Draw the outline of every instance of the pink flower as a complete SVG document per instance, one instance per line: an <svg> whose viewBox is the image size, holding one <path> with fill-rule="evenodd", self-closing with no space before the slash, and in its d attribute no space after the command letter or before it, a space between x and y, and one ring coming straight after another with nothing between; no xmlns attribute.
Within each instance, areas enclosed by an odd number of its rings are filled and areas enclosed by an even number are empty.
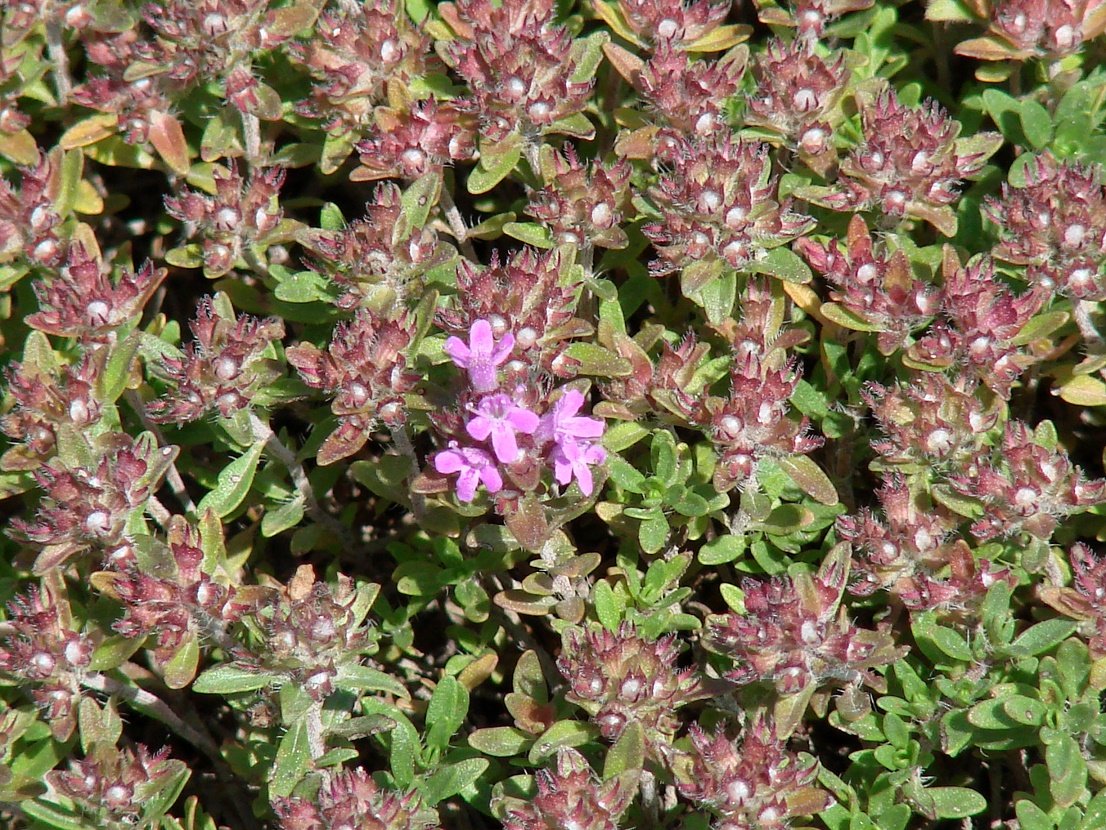
<svg viewBox="0 0 1106 830"><path fill-rule="evenodd" d="M554 403L552 411L541 419L540 434L560 444L570 440L583 439L596 439L602 437L606 425L600 419L576 416L585 401L583 394L577 390L571 388Z"/></svg>
<svg viewBox="0 0 1106 830"><path fill-rule="evenodd" d="M501 463L510 464L517 460L520 453L515 433L533 434L539 426L539 419L536 414L518 405L508 396L503 393L483 398L476 408L476 416L466 424L466 431L476 440L484 441L490 437L496 457Z"/></svg>
<svg viewBox="0 0 1106 830"><path fill-rule="evenodd" d="M556 443L550 456L554 466L554 475L559 484L567 485L576 477L583 495L590 496L594 488L593 478L589 466L603 463L606 459L605 451L592 442L602 436L606 425L602 420L577 415L585 400L583 394L572 388L556 401L551 412L543 418L539 430L539 438Z"/></svg>
<svg viewBox="0 0 1106 830"><path fill-rule="evenodd" d="M514 346L515 340L511 333L506 333L496 345L489 320L479 319L472 324L469 344L465 344L459 337L453 336L446 341L444 349L454 363L460 367L468 370L473 389L478 392L489 392L495 390L498 384L496 368L507 360Z"/></svg>
<svg viewBox="0 0 1106 830"><path fill-rule="evenodd" d="M594 488L594 484L590 467L602 463L606 460L605 450L597 445L578 442L574 439L568 439L554 449L551 458L554 464L554 475L559 484L566 485L575 477L584 496L590 496Z"/></svg>
<svg viewBox="0 0 1106 830"><path fill-rule="evenodd" d="M451 441L448 449L437 454L433 462L436 470L440 473L447 474L459 473L456 487L458 498L464 502L471 502L474 498L477 485L482 483L489 493L496 493L503 488L503 479L492 457L485 451L477 448L461 447L455 442Z"/></svg>

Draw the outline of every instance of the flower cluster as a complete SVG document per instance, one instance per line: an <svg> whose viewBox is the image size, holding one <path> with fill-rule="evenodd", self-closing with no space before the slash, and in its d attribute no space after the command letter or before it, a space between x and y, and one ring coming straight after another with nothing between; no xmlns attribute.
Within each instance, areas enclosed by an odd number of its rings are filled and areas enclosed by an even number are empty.
<svg viewBox="0 0 1106 830"><path fill-rule="evenodd" d="M1025 277L1028 281L1081 300L1106 300L1106 277L1102 274L1106 260L1106 190L1099 181L1100 170L1057 160L1048 155L1034 157L1024 168L1026 186L1017 188L1003 184L1001 201L989 196L985 205L986 214L999 227L1001 238L991 253L998 260L1026 267Z"/></svg>
<svg viewBox="0 0 1106 830"><path fill-rule="evenodd" d="M489 321L496 338L513 331L513 354L523 359L506 365L506 385L531 384L530 367L536 367L556 377L569 378L576 376L572 359L564 353L567 340L590 333L592 326L575 316L581 285L567 249L540 253L528 248L508 256L504 263L495 253L489 267L482 267L467 260L460 261L457 268L458 307L439 309L437 317L442 327L455 336L468 334L479 319Z"/></svg>
<svg viewBox="0 0 1106 830"><path fill-rule="evenodd" d="M680 648L674 635L667 635L654 642L644 639L630 623L623 623L616 633L592 624L586 628L568 627L562 633L562 651L557 665L571 687L567 699L587 711L605 738L615 742L629 723L640 723L644 730L647 751L653 758L663 759L669 756L679 724L675 709L688 703L711 695L694 669L676 669Z"/></svg>
<svg viewBox="0 0 1106 830"><path fill-rule="evenodd" d="M842 15L871 8L874 4L874 0L793 0L782 5L775 0L754 0L758 18L761 22L774 27L779 26L796 29L802 39L817 39L823 37L827 25Z"/></svg>
<svg viewBox="0 0 1106 830"><path fill-rule="evenodd" d="M263 633L264 650L259 654L236 650L237 663L248 670L281 674L304 689L314 700L323 701L334 691L334 678L343 666L360 664L363 655L375 650L376 633L366 618L370 606L350 578L341 575L336 587L316 581L310 564L299 567L292 580L259 606L250 616Z"/></svg>
<svg viewBox="0 0 1106 830"><path fill-rule="evenodd" d="M229 76L239 73L252 80L249 71L254 53L279 46L310 21L269 7L267 0L201 0L195 3L184 0L168 0L163 5L145 7L142 18L156 33L156 38L140 43L139 50L142 59L166 73L175 83L185 86L222 79L229 88L232 82ZM262 115L241 99L236 100L228 87L227 99L244 111ZM279 108L272 120L280 120Z"/></svg>
<svg viewBox="0 0 1106 830"><path fill-rule="evenodd" d="M20 167L21 184L17 189L6 179L0 177L0 263L22 256L39 265L52 267L62 264L64 253L64 241L58 232L62 219L57 212L62 185L60 153L41 154L35 167Z"/></svg>
<svg viewBox="0 0 1106 830"><path fill-rule="evenodd" d="M915 278L905 252L899 248L889 254L877 251L864 219L857 214L850 221L846 238L847 250L842 251L836 238L823 245L808 237L797 239L794 246L834 287L830 292L831 299L857 321L843 321L852 328L869 327L877 331L877 347L882 354L889 355L903 347L908 341L912 333L924 327L938 311L941 297L936 287Z"/></svg>
<svg viewBox="0 0 1106 830"><path fill-rule="evenodd" d="M996 581L1005 580L1013 587L1016 580L1009 570L996 568L986 559L976 559L964 540L950 538L959 520L942 508L922 505L903 477L896 474L886 479L878 494L886 524L869 509L862 509L858 514L839 517L836 525L839 536L860 549L853 563L853 571L859 577L848 586L851 594L868 597L878 590L887 590L912 611L938 610L946 614L962 614L973 610Z"/></svg>
<svg viewBox="0 0 1106 830"><path fill-rule="evenodd" d="M982 540L1014 535L1023 531L1043 540L1050 538L1060 518L1083 511L1106 500L1106 479L1087 480L1079 468L1074 466L1063 448L1042 446L1025 423L1015 421L1007 424L1003 441L999 449L1002 466L981 465L974 475L953 476L951 485L962 494L984 501L985 516L971 527L973 535Z"/></svg>
<svg viewBox="0 0 1106 830"><path fill-rule="evenodd" d="M114 341L118 328L138 320L145 305L166 276L166 269L155 269L149 261L135 273L123 268L117 282L113 282L98 253L87 250L83 244L76 242L68 248L66 262L55 277L46 282L38 281L33 286L41 310L28 316L25 321L31 327L52 335L77 338L94 343Z"/></svg>
<svg viewBox="0 0 1106 830"><path fill-rule="evenodd" d="M622 17L628 27L643 43L661 45L678 45L698 41L720 26L725 20L730 6L721 0L693 0L676 4L660 0L618 0L618 7Z"/></svg>
<svg viewBox="0 0 1106 830"><path fill-rule="evenodd" d="M71 91L71 98L76 103L115 118L115 127L128 144L156 143L167 150L172 146L179 151L185 140L179 120L171 114L174 89L177 85L170 74L153 74L136 82L127 81L126 75L128 68L143 61L146 55L140 54L137 34L132 29L111 37L95 40L86 44L87 59L104 71L90 77ZM92 135L87 144L102 136Z"/></svg>
<svg viewBox="0 0 1106 830"><path fill-rule="evenodd" d="M98 574L94 578L98 587L122 603L125 615L113 625L114 630L128 638L154 637L157 642L150 652L170 688L183 688L193 679L199 651L186 652L198 642L210 641L226 645L227 629L251 609L261 588L238 589L204 571L204 557L197 530L180 516L174 516L169 523L166 545L154 544L160 566L156 575L141 567L131 551L122 551L108 563L118 571ZM176 659L183 649L188 660Z"/></svg>
<svg viewBox="0 0 1106 830"><path fill-rule="evenodd" d="M330 828L386 828L390 830L427 830L440 826L437 811L427 805L416 791L405 793L379 786L363 768L341 770L327 775L316 796L310 800L299 797L277 799L275 806L282 830L326 830Z"/></svg>
<svg viewBox="0 0 1106 830"><path fill-rule="evenodd" d="M556 244L588 245L605 248L625 248L629 238L621 227L630 204L630 164L623 160L610 165L594 164L590 166L580 161L572 145L566 145L563 155L552 150L543 157L544 187L531 193L527 212L551 230Z"/></svg>
<svg viewBox="0 0 1106 830"><path fill-rule="evenodd" d="M414 319L407 313L395 320L387 320L361 307L350 322L336 326L333 339L326 352L311 343L302 343L287 350L286 357L308 385L334 395L332 409L339 418L339 425L318 450L318 459L321 464L329 464L354 454L362 448L370 436L373 424L378 418L389 426L399 426L406 422L406 395L414 389L422 377L408 367L408 353L414 337Z"/></svg>
<svg viewBox="0 0 1106 830"><path fill-rule="evenodd" d="M817 53L814 40L797 38L787 44L778 39L771 40L763 53L756 59L755 72L758 83L755 93L749 97L746 125L760 128L774 135L776 141L795 149L800 159L812 169L824 175L828 173L837 158L833 135L845 118L840 105L845 93L847 78L844 55L839 52L825 60Z"/></svg>
<svg viewBox="0 0 1106 830"><path fill-rule="evenodd" d="M720 458L715 471L714 486L722 493L754 476L760 457L776 454L806 454L822 446L822 439L807 434L809 419L794 420L788 416L789 400L800 379L797 361L786 351L802 339L802 333L796 330L780 333L777 314L779 302L763 282L751 280L742 298L743 317L740 323L733 324L727 333L733 348L728 397L708 396L699 401L684 401L692 422L708 431Z"/></svg>
<svg viewBox="0 0 1106 830"><path fill-rule="evenodd" d="M285 179L285 171L279 167L252 171L247 182L233 165L226 174L217 169L213 173L216 192L214 197L185 188L178 197L166 198L165 203L169 214L187 223L189 227L202 236L202 260L205 273L210 278L222 276L234 268L251 246L263 246L273 241L275 232L281 224L282 214L277 197Z"/></svg>
<svg viewBox="0 0 1106 830"><path fill-rule="evenodd" d="M706 646L734 661L734 667L725 677L741 685L759 682L772 683L780 694L789 695L832 682L883 688L883 679L870 670L896 661L906 650L895 647L887 624L874 629L864 629L849 621L847 610L840 604L848 568L835 560L822 575L805 574L761 580L743 578L745 614L732 613L709 617Z"/></svg>
<svg viewBox="0 0 1106 830"><path fill-rule="evenodd" d="M387 85L393 78L406 83L439 67L426 33L414 28L401 5L394 0L373 0L362 4L340 6L320 13L314 30L318 36L307 43L293 41L287 49L293 58L307 68L316 79L311 96L296 107L301 114L324 120L325 129L334 135L359 134L372 126L374 106L385 98Z"/></svg>
<svg viewBox="0 0 1106 830"><path fill-rule="evenodd" d="M1080 543L1072 547L1069 554L1073 576L1072 587L1051 585L1038 588L1041 599L1062 614L1083 622L1087 630L1089 648L1094 659L1099 660L1106 657L1106 558L1096 557L1087 545Z"/></svg>
<svg viewBox="0 0 1106 830"><path fill-rule="evenodd" d="M884 435L870 443L884 463L909 474L928 469L946 473L970 467L983 445L983 436L997 425L1001 412L1000 402L996 400L989 408L974 394L974 389L962 379L951 381L943 375L929 372L920 374L912 383L891 388L871 383L862 393Z"/></svg>
<svg viewBox="0 0 1106 830"><path fill-rule="evenodd" d="M960 181L978 175L989 157L1001 146L1002 140L998 134L978 133L969 139L958 139L960 125L933 101L915 109L902 104L893 90L885 88L873 96L858 96L863 136L861 143L841 163L837 191L819 202L832 209L845 211L877 210L894 219L909 217L927 221L948 237L955 233L956 217L951 205L957 196Z"/></svg>
<svg viewBox="0 0 1106 830"><path fill-rule="evenodd" d="M585 402L584 394L574 388L565 389L541 417L531 407L538 402L521 386L513 394L501 391L498 368L511 356L518 339L508 331L497 340L489 320L479 319L472 324L468 344L455 335L446 341L445 350L455 364L467 371L470 392L464 399L467 409L463 419L464 444L451 439L448 448L435 454L433 464L438 473L448 476L457 475L457 496L463 502L473 501L478 484L493 494L505 488L503 469L541 459L552 467L555 480L564 487L576 480L583 494L589 497L595 488L591 467L605 462L606 453L598 444L605 427L601 420L578 415Z"/></svg>
<svg viewBox="0 0 1106 830"><path fill-rule="evenodd" d="M105 830L122 830L139 822L149 801L180 782L187 774L185 762L169 758L168 747L152 753L144 744L137 744L134 750L99 745L84 760L69 760L69 770L57 770L47 773L47 779L56 791L72 801L99 827Z"/></svg>
<svg viewBox="0 0 1106 830"><path fill-rule="evenodd" d="M136 440L125 433L109 433L98 438L88 450L89 462L79 466L69 466L58 457L34 472L35 481L46 492L33 521L12 518L12 525L25 540L42 549L33 569L38 574L59 566L72 557L90 550L108 551L123 539L124 529L133 511L142 511L178 452L176 447L159 448L152 435L145 433Z"/></svg>
<svg viewBox="0 0 1106 830"><path fill-rule="evenodd" d="M284 321L273 316L264 320L241 314L236 321L226 315L226 302L206 297L199 302L196 319L189 324L196 341L186 345L180 357L164 356L154 370L172 385L167 394L147 404L147 411L155 422L183 423L196 420L215 408L224 419L248 406L255 392L280 376L282 369L280 362L262 357L270 344L284 337Z"/></svg>
<svg viewBox="0 0 1106 830"><path fill-rule="evenodd" d="M737 49L717 61L693 60L688 51L663 41L633 79L646 105L660 115L671 129L687 136L705 137L729 131L725 109L728 100L739 93L746 66L746 51Z"/></svg>
<svg viewBox="0 0 1106 830"><path fill-rule="evenodd" d="M956 54L989 61L1008 60L1024 61L1035 58L1055 61L1078 52L1086 42L1092 41L1106 30L1106 7L1101 0L973 0L967 4L977 16L988 24L987 35L958 43L955 49Z"/></svg>
<svg viewBox="0 0 1106 830"><path fill-rule="evenodd" d="M719 260L738 270L765 255L768 250L784 245L811 228L814 222L813 218L791 212L789 199L779 200L767 145L728 137L692 142L672 136L667 156L672 166L648 192L663 220L644 225L641 231L653 242L662 260L650 264L655 275L664 275L701 260Z"/></svg>
<svg viewBox="0 0 1106 830"><path fill-rule="evenodd" d="M26 594L15 597L8 605L9 617L0 636L0 671L32 685L30 693L58 741L66 741L76 726L76 705L80 698L80 680L91 661L94 644L88 637L76 630L68 602L63 598L59 599L49 587L44 586L41 590L33 588Z"/></svg>
<svg viewBox="0 0 1106 830"><path fill-rule="evenodd" d="M450 163L473 160L476 155L476 134L477 120L469 103L463 100L440 101L431 97L425 100L412 102L401 109L378 107L374 114L374 128L369 137L357 143L361 166L352 172L350 178L354 181L366 181L391 177L413 180L427 173L439 172Z"/></svg>
<svg viewBox="0 0 1106 830"><path fill-rule="evenodd" d="M552 827L575 828L582 830L618 830L621 817L633 800L636 789L624 774L600 782L583 756L576 749L560 748L557 752L556 770L542 769L535 774L537 793L529 802L517 801L507 804L503 820L504 830L547 830Z"/></svg>
<svg viewBox="0 0 1106 830"><path fill-rule="evenodd" d="M759 719L747 726L740 740L729 739L722 728L712 737L695 723L689 728L693 751L679 760L676 769L676 784L681 795L715 815L720 820L713 826L723 830L743 830L787 828L794 817L817 814L834 803L829 794L815 785L819 766L813 758L789 752L775 734L770 722Z"/></svg>
<svg viewBox="0 0 1106 830"><path fill-rule="evenodd" d="M70 426L79 433L89 429L100 420L103 408L97 396L97 384L102 374L105 352L85 352L78 362L61 368L59 373L29 362L11 364L5 372L9 383L8 392L14 402L14 408L0 419L0 430L9 437L25 443L10 448L0 460L0 470L35 469L56 454L58 429L65 425Z"/></svg>
<svg viewBox="0 0 1106 830"><path fill-rule="evenodd" d="M444 56L448 64L468 83L475 108L479 115L481 135L493 142L503 141L514 132L529 140L547 131L566 131L554 124L581 113L587 104L594 80L575 80L583 56L567 28L554 22L553 0L530 0L526 2L495 4L490 0L459 0L443 9L442 13L459 37L447 44ZM569 129L570 134L590 135L594 130L589 125L581 130Z"/></svg>
<svg viewBox="0 0 1106 830"><path fill-rule="evenodd" d="M339 231L312 231L301 238L315 254L309 265L315 270L326 275L345 290L335 303L339 309L350 310L362 305L380 314L386 314L418 292L422 285L421 279L432 269L448 261L454 253L431 225L416 229L404 220L399 188L390 182L377 187L372 201L366 204L366 215Z"/></svg>
<svg viewBox="0 0 1106 830"><path fill-rule="evenodd" d="M944 279L941 295L941 317L906 353L917 363L935 370L964 365L969 377L974 377L1001 397L1008 398L1013 383L1034 359L1020 347L1011 342L1045 301L1045 292L1039 286L1019 297L996 277L992 260L986 257L977 257L962 267L952 248L947 248L942 270Z"/></svg>

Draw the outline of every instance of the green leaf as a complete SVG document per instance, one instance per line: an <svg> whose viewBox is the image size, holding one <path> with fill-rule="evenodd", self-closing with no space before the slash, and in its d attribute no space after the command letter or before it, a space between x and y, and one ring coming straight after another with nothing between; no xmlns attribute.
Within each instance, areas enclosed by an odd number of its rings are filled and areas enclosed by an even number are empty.
<svg viewBox="0 0 1106 830"><path fill-rule="evenodd" d="M744 593L738 586L728 583L724 583L719 586L719 590L726 604L733 610L738 613L745 613L744 600Z"/></svg>
<svg viewBox="0 0 1106 830"><path fill-rule="evenodd" d="M280 740L270 781L270 792L272 796L287 797L307 772L311 764L311 758L306 718L292 725Z"/></svg>
<svg viewBox="0 0 1106 830"><path fill-rule="evenodd" d="M1074 737L1064 734L1059 739L1045 747L1045 757L1050 783L1050 792L1057 806L1069 807L1082 797L1086 788L1088 771L1086 762L1079 745Z"/></svg>
<svg viewBox="0 0 1106 830"><path fill-rule="evenodd" d="M781 456L775 460L777 464L792 480L799 488L822 504L829 505L835 505L840 501L835 487L824 471L810 457L803 455Z"/></svg>
<svg viewBox="0 0 1106 830"><path fill-rule="evenodd" d="M619 601L610 584L606 580L601 580L596 584L592 599L597 617L602 625L608 630L613 632L617 630L622 621L625 608L623 603Z"/></svg>
<svg viewBox="0 0 1106 830"><path fill-rule="evenodd" d="M505 234L532 246L544 249L550 249L554 247L554 241L551 231L545 226L535 223L508 222L502 226Z"/></svg>
<svg viewBox="0 0 1106 830"><path fill-rule="evenodd" d="M970 789L959 787L934 787L923 790L931 801L935 814L935 818L942 819L952 819L963 818L981 813L987 808L987 800L979 793Z"/></svg>
<svg viewBox="0 0 1106 830"><path fill-rule="evenodd" d="M639 470L627 462L621 456L611 455L607 461L607 468L609 480L621 488L630 492L644 495L646 478Z"/></svg>
<svg viewBox="0 0 1106 830"><path fill-rule="evenodd" d="M1044 720L1048 708L1037 699L1021 695L1014 695L1004 699L1002 703L1005 714L1019 724L1029 726L1039 726Z"/></svg>
<svg viewBox="0 0 1106 830"><path fill-rule="evenodd" d="M217 486L203 498L197 508L201 514L208 509L214 510L220 518L224 518L238 508L249 492L257 466L264 448L264 442L258 441L243 455L231 463L219 473Z"/></svg>
<svg viewBox="0 0 1106 830"><path fill-rule="evenodd" d="M225 695L257 690L279 682L283 679L281 675L248 671L232 665L223 664L204 671L192 685L192 691L203 694L216 694Z"/></svg>
<svg viewBox="0 0 1106 830"><path fill-rule="evenodd" d="M453 735L459 730L465 719L469 705L469 692L455 677L445 676L438 684L428 705L426 716L426 744L428 748L445 752Z"/></svg>
<svg viewBox="0 0 1106 830"><path fill-rule="evenodd" d="M26 814L46 826L58 830L90 830L83 814L56 804L46 802L41 799L35 799L20 802L19 807Z"/></svg>
<svg viewBox="0 0 1106 830"><path fill-rule="evenodd" d="M597 738L599 734L598 728L587 722L572 720L563 720L556 723L546 731L532 747L528 756L528 762L532 765L537 766L541 764L544 759L561 747L577 747Z"/></svg>
<svg viewBox="0 0 1106 830"><path fill-rule="evenodd" d="M1015 812L1018 822L1019 830L1052 830L1055 826L1047 813L1036 804L1025 797L1015 803Z"/></svg>
<svg viewBox="0 0 1106 830"><path fill-rule="evenodd" d="M662 513L658 510L656 515L642 521L639 530L638 537L643 551L650 554L658 553L664 546L668 540L670 530L669 523Z"/></svg>
<svg viewBox="0 0 1106 830"><path fill-rule="evenodd" d="M489 142L481 142L481 157L478 165L469 175L467 185L469 193L475 195L486 193L498 184L514 170L522 156L522 138L516 134L512 134L503 144L494 145Z"/></svg>
<svg viewBox="0 0 1106 830"><path fill-rule="evenodd" d="M133 330L126 338L112 346L110 354L98 384L99 388L98 401L104 405L114 403L125 391L133 363L141 341L141 334Z"/></svg>
<svg viewBox="0 0 1106 830"><path fill-rule="evenodd" d="M735 535L729 534L717 538L703 545L698 552L698 559L701 564L711 566L727 563L736 560L745 552L747 545L747 538L743 535Z"/></svg>
<svg viewBox="0 0 1106 830"><path fill-rule="evenodd" d="M411 228L421 228L425 226L431 212L437 204L440 196L442 185L442 176L440 170L426 173L414 181L403 193L400 200L403 214L407 220Z"/></svg>
<svg viewBox="0 0 1106 830"><path fill-rule="evenodd" d="M636 422L624 421L615 424L607 429L603 436L603 446L609 453L619 453L636 444L649 434L649 430ZM645 477L638 473L643 482Z"/></svg>
<svg viewBox="0 0 1106 830"><path fill-rule="evenodd" d="M810 510L799 505L793 504L782 504L775 508L759 525L760 529L771 535L778 536L786 536L799 531L813 522L814 516Z"/></svg>
<svg viewBox="0 0 1106 830"><path fill-rule="evenodd" d="M299 524L304 515L305 509L302 497L298 496L285 503L278 506L274 509L267 509L262 519L261 527L262 537L271 538Z"/></svg>
<svg viewBox="0 0 1106 830"><path fill-rule="evenodd" d="M826 302L819 307L822 315L832 322L844 328L855 331L866 332L881 332L887 327L878 323L873 323L850 309L836 303Z"/></svg>
<svg viewBox="0 0 1106 830"><path fill-rule="evenodd" d="M515 727L492 727L476 730L468 736L468 742L471 747L485 754L497 757L511 757L524 751L534 742L534 736Z"/></svg>
<svg viewBox="0 0 1106 830"><path fill-rule="evenodd" d="M935 501L957 514L972 520L980 520L983 515L983 506L979 500L962 495L943 484L936 484L931 489L931 493Z"/></svg>
<svg viewBox="0 0 1106 830"><path fill-rule="evenodd" d="M387 673L365 665L343 665L339 670L335 680L336 685L352 690L385 692L409 701L410 695L407 689L398 679Z"/></svg>
<svg viewBox="0 0 1106 830"><path fill-rule="evenodd" d="M1066 311L1053 311L1037 315L1030 319L1014 338L1010 341L1011 345L1025 345L1042 338L1046 338L1066 323L1070 316Z"/></svg>
<svg viewBox="0 0 1106 830"><path fill-rule="evenodd" d="M963 662L973 662L974 656L965 639L954 629L942 626L933 626L929 633L937 647L948 656Z"/></svg>
<svg viewBox="0 0 1106 830"><path fill-rule="evenodd" d="M1039 150L1043 149L1051 142L1053 130L1052 120L1048 111L1043 105L1032 99L1028 98L1021 101L1020 112L1020 118L1023 132L1032 149Z"/></svg>
<svg viewBox="0 0 1106 830"><path fill-rule="evenodd" d="M1005 650L1008 655L1019 658L1034 656L1049 651L1074 633L1077 627L1077 623L1073 621L1064 619L1052 619L1034 625L1015 639Z"/></svg>
<svg viewBox="0 0 1106 830"><path fill-rule="evenodd" d="M810 268L802 258L787 247L778 247L768 252L766 256L749 264L745 269L751 273L766 274L788 282L797 283L806 283L811 281L813 274Z"/></svg>
<svg viewBox="0 0 1106 830"><path fill-rule="evenodd" d="M483 774L491 763L485 758L469 758L461 761L440 767L426 779L420 789L427 802L431 806L460 793L471 787Z"/></svg>
<svg viewBox="0 0 1106 830"><path fill-rule="evenodd" d="M654 433L650 448L651 460L656 477L667 486L675 483L678 466L678 460L675 440L671 432L665 429L660 429Z"/></svg>
<svg viewBox="0 0 1106 830"><path fill-rule="evenodd" d="M603 769L603 780L607 781L626 772L641 772L645 758L645 737L643 729L639 721L629 721L616 742L607 753Z"/></svg>
<svg viewBox="0 0 1106 830"><path fill-rule="evenodd" d="M901 749L906 748L910 740L910 732L905 722L899 717L892 713L887 713L884 717L882 723L882 729L890 745L897 749Z"/></svg>
<svg viewBox="0 0 1106 830"><path fill-rule="evenodd" d="M625 377L632 374L632 367L629 361L613 352L597 344L585 342L574 342L562 353L571 360L580 364L575 367L578 374L609 378L618 377Z"/></svg>
<svg viewBox="0 0 1106 830"><path fill-rule="evenodd" d="M720 325L726 320L732 317L737 296L737 275L734 271L727 269L718 277L709 281L699 289L695 296L689 298L697 303L704 309L708 322L715 325Z"/></svg>

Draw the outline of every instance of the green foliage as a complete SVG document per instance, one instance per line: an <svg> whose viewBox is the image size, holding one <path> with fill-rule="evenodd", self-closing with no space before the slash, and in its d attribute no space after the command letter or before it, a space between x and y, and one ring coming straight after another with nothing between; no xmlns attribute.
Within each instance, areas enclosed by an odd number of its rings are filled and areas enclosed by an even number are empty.
<svg viewBox="0 0 1106 830"><path fill-rule="evenodd" d="M510 830L804 826L856 830L1007 823L1029 830L1098 830L1106 825L1106 457L1106 72L1102 7L1040 0L835 0L812 4L545 0L192 2L7 3L0 11L0 491L6 523L0 551L0 825L30 830L496 826Z"/></svg>

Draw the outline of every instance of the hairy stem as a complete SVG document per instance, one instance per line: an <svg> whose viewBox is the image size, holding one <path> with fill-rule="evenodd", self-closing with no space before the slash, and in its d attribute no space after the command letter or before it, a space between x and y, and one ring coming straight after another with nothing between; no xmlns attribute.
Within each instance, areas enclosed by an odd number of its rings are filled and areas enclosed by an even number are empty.
<svg viewBox="0 0 1106 830"><path fill-rule="evenodd" d="M284 445L268 424L265 423L251 410L250 421L255 439L265 442L266 450L286 468L298 493L303 499L306 512L318 524L333 533L347 545L353 545L354 541L351 531L323 509L317 499L307 474L293 452Z"/></svg>
<svg viewBox="0 0 1106 830"><path fill-rule="evenodd" d="M413 481L421 472L421 467L415 450L408 434L406 424L389 427L394 446L408 461L409 479ZM426 511L426 497L417 493L411 492L412 511L417 522L422 524Z"/></svg>
<svg viewBox="0 0 1106 830"><path fill-rule="evenodd" d="M175 464L171 463L166 474L166 482L174 496L180 504L186 515L196 517L197 511L196 506L187 491L184 481ZM139 418L145 430L151 433L157 441L159 447L173 446L168 443L158 425L151 420L147 414L141 399L136 390L127 390L125 396L128 403Z"/></svg>
<svg viewBox="0 0 1106 830"><path fill-rule="evenodd" d="M463 255L472 262L477 261L476 253L471 241L468 237L468 231L467 226L452 196L447 187L443 186L439 198L439 206L452 234L457 242Z"/></svg>
<svg viewBox="0 0 1106 830"><path fill-rule="evenodd" d="M69 63L63 40L62 26L60 21L56 15L49 15L46 24L47 49L52 67L52 71L59 107L65 107L68 103L72 87L72 82L69 75Z"/></svg>

